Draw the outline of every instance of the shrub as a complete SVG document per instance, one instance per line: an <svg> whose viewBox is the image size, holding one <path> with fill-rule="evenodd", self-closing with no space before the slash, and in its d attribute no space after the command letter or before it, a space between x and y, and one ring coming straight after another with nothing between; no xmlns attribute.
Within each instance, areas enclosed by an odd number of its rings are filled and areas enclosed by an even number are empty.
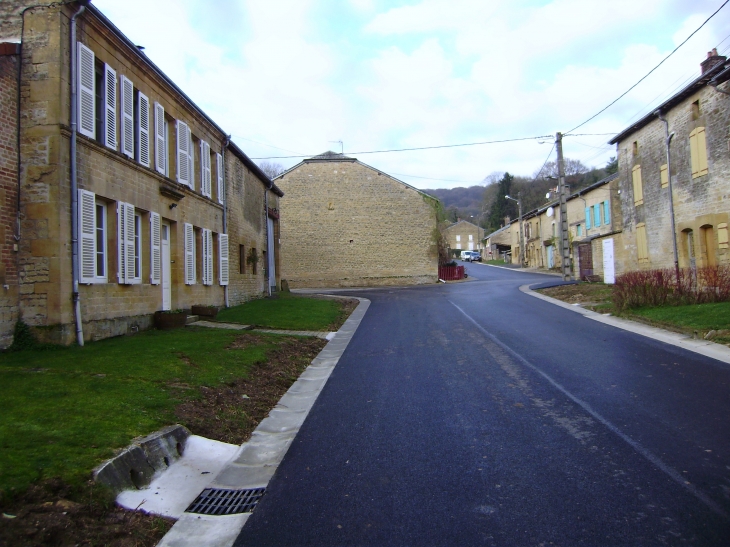
<svg viewBox="0 0 730 547"><path fill-rule="evenodd" d="M727 301L730 300L730 265L710 266L694 269L688 268L680 269L678 278L674 269L659 269L628 272L617 276L613 291L613 304L619 310L647 306L677 305Z"/></svg>

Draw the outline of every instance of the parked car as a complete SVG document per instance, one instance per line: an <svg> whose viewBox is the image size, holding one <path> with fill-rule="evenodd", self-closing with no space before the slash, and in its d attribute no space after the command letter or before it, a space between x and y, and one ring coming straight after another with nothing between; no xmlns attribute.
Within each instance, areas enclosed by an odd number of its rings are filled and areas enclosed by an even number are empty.
<svg viewBox="0 0 730 547"><path fill-rule="evenodd" d="M461 260L469 262L476 261L481 261L482 259L481 254L477 251L462 251L460 256Z"/></svg>

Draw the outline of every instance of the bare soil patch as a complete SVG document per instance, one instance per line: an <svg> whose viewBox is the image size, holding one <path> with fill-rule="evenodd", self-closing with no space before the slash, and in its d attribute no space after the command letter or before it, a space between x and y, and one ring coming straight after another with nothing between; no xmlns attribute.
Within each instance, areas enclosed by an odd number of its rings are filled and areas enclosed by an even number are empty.
<svg viewBox="0 0 730 547"><path fill-rule="evenodd" d="M580 283L578 284L557 286L545 289L540 289L536 291L548 296L573 304L578 304L585 308L604 313L609 312L613 310L612 299L612 286L601 283Z"/></svg>
<svg viewBox="0 0 730 547"><path fill-rule="evenodd" d="M71 487L58 479L50 479L38 483L25 492L3 501L0 507L0 547L72 546L149 547L156 545L175 521L141 512L128 511L116 506L110 496L90 480L86 492L73 491ZM267 359L251 368L248 377L215 387L199 387L201 398L183 403L175 409L178 420L195 434L228 443L240 444L248 439L255 428L325 345L326 341L314 338L281 337L280 343L267 353ZM263 342L263 336L253 333L245 333L238 336L230 347L242 347ZM174 389L189 390L198 388L179 383L167 385ZM345 319L354 308L346 312Z"/></svg>

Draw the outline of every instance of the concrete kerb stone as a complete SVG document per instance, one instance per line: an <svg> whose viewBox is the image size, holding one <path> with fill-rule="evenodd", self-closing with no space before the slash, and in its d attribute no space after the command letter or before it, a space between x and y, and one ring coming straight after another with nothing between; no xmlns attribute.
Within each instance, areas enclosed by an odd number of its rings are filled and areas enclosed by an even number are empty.
<svg viewBox="0 0 730 547"><path fill-rule="evenodd" d="M604 315L584 308L578 305L572 305L536 292L530 288L537 284L521 285L519 290L524 293L582 315L589 319L675 346L709 357L730 365L730 348L710 341L695 339L687 335L669 331L637 322L608 315Z"/></svg>
<svg viewBox="0 0 730 547"><path fill-rule="evenodd" d="M336 334L279 401L269 414L258 426L248 442L244 443L234 457L213 480L208 487L237 490L266 487L286 453L333 370L350 341L370 304L366 298L356 298L361 302ZM163 538L157 547L231 547L251 513L227 516L214 516L185 513Z"/></svg>

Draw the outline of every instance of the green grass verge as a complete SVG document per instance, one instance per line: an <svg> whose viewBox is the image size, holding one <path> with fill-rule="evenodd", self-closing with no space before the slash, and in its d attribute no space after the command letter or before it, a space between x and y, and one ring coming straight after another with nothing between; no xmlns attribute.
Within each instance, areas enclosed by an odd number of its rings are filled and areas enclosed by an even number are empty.
<svg viewBox="0 0 730 547"><path fill-rule="evenodd" d="M483 261L483 263L490 265L504 265L508 263L504 261L499 259L493 259L495 260L491 260Z"/></svg>
<svg viewBox="0 0 730 547"><path fill-rule="evenodd" d="M4 401L0 425L0 494L24 490L35 480L59 476L74 486L80 486L88 479L91 468L113 456L113 449L127 446L134 437L147 434L175 422L174 409L183 399L197 396L197 389L176 389L169 384L215 386L234 378L246 377L250 366L265 358L265 353L276 344L274 336L270 342L244 349L226 349L239 333L225 330L188 328L171 331L149 331L130 337L117 338L54 351L26 351L0 354L0 400Z"/></svg>
<svg viewBox="0 0 730 547"><path fill-rule="evenodd" d="M638 308L629 310L629 315L636 315L650 320L657 323L681 327L681 328L702 331L725 329L730 329L730 302L721 302L692 305L655 307L651 308Z"/></svg>
<svg viewBox="0 0 730 547"><path fill-rule="evenodd" d="M254 325L278 329L323 331L328 330L329 326L336 322L340 316L340 303L334 300L309 298L289 293L281 292L276 299L264 299L254 300L241 305L221 310L215 318L220 321Z"/></svg>

